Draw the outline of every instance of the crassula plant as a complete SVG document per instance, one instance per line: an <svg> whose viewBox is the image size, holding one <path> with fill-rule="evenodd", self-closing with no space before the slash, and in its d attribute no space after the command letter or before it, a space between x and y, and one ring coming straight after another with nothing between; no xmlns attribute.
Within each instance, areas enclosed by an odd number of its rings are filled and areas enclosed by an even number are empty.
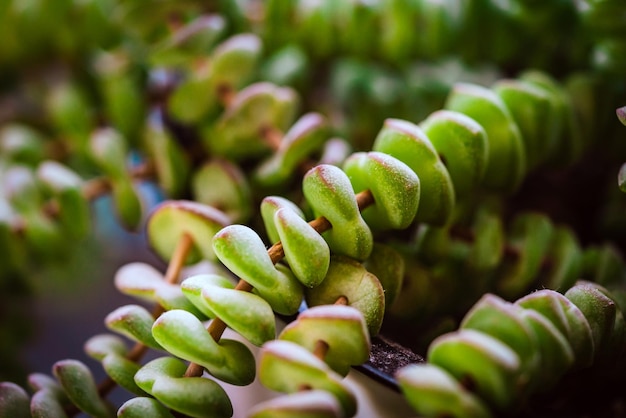
<svg viewBox="0 0 626 418"><path fill-rule="evenodd" d="M127 2L66 0L59 2L8 2L0 8L2 70L0 132L0 282L8 300L24 289L34 268L62 264L91 232L94 199L110 196L115 220L127 229L145 235L147 247L164 262L165 268L138 261L123 265L112 278L118 291L137 301L114 309L102 320L111 333L94 335L83 345L87 355L100 363L108 378L98 383L84 361L63 358L53 365L51 374L31 373L24 387L8 381L0 382L0 417L68 417L82 413L97 417L337 417L366 416L347 377L354 366L400 392L417 416L458 417L585 415L596 411L606 417L623 408L624 396L615 390L626 371L625 283L623 205L624 168L623 130L612 113L624 100L624 42L623 4L610 0L592 2L400 1L319 1ZM249 386L255 379L278 395L241 412L229 397L227 386ZM107 397L119 385L128 397L116 406ZM142 185L158 189L159 202L150 204ZM77 25L59 25L72 18Z"/></svg>

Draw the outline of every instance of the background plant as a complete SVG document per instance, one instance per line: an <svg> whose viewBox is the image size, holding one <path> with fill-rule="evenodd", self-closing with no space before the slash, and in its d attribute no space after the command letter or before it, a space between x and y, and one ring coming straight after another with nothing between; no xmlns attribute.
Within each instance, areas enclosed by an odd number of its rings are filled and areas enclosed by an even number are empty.
<svg viewBox="0 0 626 418"><path fill-rule="evenodd" d="M623 282L621 201L613 185L623 148L612 112L623 99L622 27L617 2L548 2L538 8L524 2L511 2L509 9L489 1L461 2L284 2L156 3L149 10L121 2L66 2L54 8L41 2L3 5L4 56L2 93L3 248L8 255L1 274L7 290L25 289L35 276L31 267L64 262L89 231L89 200L110 192L119 221L130 229L145 229L152 249L170 263L165 276L146 266L135 266L134 275L120 269L118 288L162 306L151 314L139 306L122 307L107 317L107 325L138 343L134 350L112 336L93 338L86 347L117 383L139 396L148 393L162 403L138 397L132 408L151 408L167 415L162 405L193 415L203 408L177 392L196 384L227 415L229 403L212 380L195 377L204 367L221 379L246 384L254 367L245 349L233 342L226 351L218 342L227 324L259 345L273 337L271 328L263 335L248 336L261 320L271 326L274 312L295 314L304 296L309 305L336 303L345 292L380 295L363 308L365 324L372 336L380 329L425 354L434 337L455 327L484 292L495 292L512 301L541 286L565 292L579 277L599 283L618 301ZM95 416L111 413L93 386L74 383L89 381L89 372L72 360L55 365L54 374L75 405ZM293 363L326 377L316 382L337 395L344 413L354 412L338 378L322 364L338 366L332 355L318 352L314 358ZM58 384L35 375L31 408L69 408ZM218 276L176 285L182 264L217 259ZM142 366L141 347L163 349L198 366L187 369L172 357ZM169 201L151 211L138 183L154 180ZM365 288L319 282L337 269L347 269ZM255 307L254 322L242 325L223 316L241 304ZM456 129L475 165L470 167L441 132ZM322 398L330 413L338 413L334 399L319 393L299 395L314 404ZM268 364L280 367L280 343L268 347ZM249 365L236 372L205 361L208 357L218 364L237 360ZM216 352L195 352L183 344L196 338ZM299 390L278 385L280 373L268 366L268 384L287 391ZM296 253L306 244L317 257L299 261ZM245 280L235 287L223 265ZM332 337L321 336L313 341L296 341L309 348ZM71 19L81 23L56 30L56 22ZM243 252L256 254L254 263L243 264ZM217 316L206 334L200 321ZM19 399L25 400L21 390L5 385ZM282 242L267 254L264 243ZM289 266L273 267L284 256ZM259 273L264 281L249 284ZM92 388L90 396L76 389Z"/></svg>

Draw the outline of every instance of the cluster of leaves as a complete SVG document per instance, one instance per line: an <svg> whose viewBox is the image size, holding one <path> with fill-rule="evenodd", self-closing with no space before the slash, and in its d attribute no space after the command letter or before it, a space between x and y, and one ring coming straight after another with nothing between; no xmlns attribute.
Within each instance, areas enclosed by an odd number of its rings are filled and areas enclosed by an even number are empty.
<svg viewBox="0 0 626 418"><path fill-rule="evenodd" d="M218 381L247 386L257 374L265 386L290 395L256 406L252 416L352 416L358 411L354 395L342 380L351 366L367 361L371 339L382 331L427 354L428 365L403 368L396 376L410 404L425 415L484 416L524 407L542 387L552 387L570 370L623 361L623 309L624 265L617 249L609 244L586 245L600 235L581 236L577 225L562 225L538 210L520 212L515 203L529 196L524 184L549 172L566 176L599 160L612 168L621 151L607 118L623 90L623 26L613 17L625 8L616 1L585 3L512 1L506 8L496 1L265 2L225 1L216 6L192 2L151 2L150 8L119 1L64 1L52 6L43 1L2 5L3 54L0 127L0 248L9 256L0 261L0 282L28 276L31 264L58 262L89 230L89 202L97 196L110 193L121 225L146 232L151 248L169 264L165 274L139 262L122 267L114 278L118 290L155 306L129 305L116 309L105 320L107 327L136 343L132 349L117 335L97 335L85 343L87 354L101 362L110 379L97 386L87 366L74 360L60 360L52 369L56 379L36 373L29 378L32 395L10 382L0 384L0 413L9 416L68 416L80 410L94 416L231 416L234 408ZM148 208L137 184L152 179L169 199L156 208ZM114 383L135 396L118 409L105 400ZM221 337L227 326L262 350L258 365L245 343ZM212 272L180 278L183 265L209 264ZM275 314L293 315L303 312L276 337ZM166 354L143 365L141 360L147 348ZM70 19L81 23L48 32L47 27ZM554 291L524 295L542 286ZM605 174L590 179L604 184ZM597 284L575 284L581 278Z"/></svg>

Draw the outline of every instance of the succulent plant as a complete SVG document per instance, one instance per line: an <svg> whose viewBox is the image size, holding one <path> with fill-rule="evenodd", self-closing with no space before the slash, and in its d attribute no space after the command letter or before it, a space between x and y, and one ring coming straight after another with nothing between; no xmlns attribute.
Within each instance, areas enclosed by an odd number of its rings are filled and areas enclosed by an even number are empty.
<svg viewBox="0 0 626 418"><path fill-rule="evenodd" d="M624 398L610 389L623 376L626 335L624 324L624 225L621 211L623 200L602 194L605 185L625 189L624 151L611 112L624 124L623 42L623 5L613 0L592 2L462 1L297 1L149 2L140 6L123 1L63 1L53 8L43 1L0 5L0 76L0 242L0 289L15 292L27 287L35 266L45 269L72 260L74 250L93 235L94 200L107 195L118 224L145 237L146 246L166 264L165 268L137 261L123 265L112 278L118 291L138 300L115 309L103 319L110 333L95 335L84 344L85 353L101 364L108 377L98 384L87 364L73 358L55 362L50 376L36 373L28 376L29 391L10 381L0 383L0 416L158 416L225 417L245 413L253 417L349 417L360 413L358 397L348 379L353 367L387 380L420 416L486 417L586 413L584 383L594 383L595 406L604 413ZM247 386L256 380L281 395L241 412L229 397L228 385ZM129 395L121 406L110 403L107 394L118 385ZM158 203L146 197L146 186L158 190Z"/></svg>

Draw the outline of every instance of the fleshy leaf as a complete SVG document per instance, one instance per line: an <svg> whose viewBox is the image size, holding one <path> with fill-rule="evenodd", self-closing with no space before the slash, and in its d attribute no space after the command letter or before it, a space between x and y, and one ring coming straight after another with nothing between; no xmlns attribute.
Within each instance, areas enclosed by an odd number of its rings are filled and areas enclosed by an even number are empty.
<svg viewBox="0 0 626 418"><path fill-rule="evenodd" d="M237 161L246 158L250 158L268 154L272 148L261 137L263 130L268 128L283 131L291 124L298 101L297 93L289 87L279 87L266 82L260 82L251 85L238 92L230 105L211 129L204 132L204 138L212 152L216 155Z"/></svg>
<svg viewBox="0 0 626 418"><path fill-rule="evenodd" d="M404 396L417 413L424 416L446 416L482 418L487 418L493 416L481 399L465 388L452 376L443 369L433 364L423 363L410 365L402 368L396 374L396 378Z"/></svg>
<svg viewBox="0 0 626 418"><path fill-rule="evenodd" d="M390 246L385 244L375 243L371 255L363 264L366 269L377 277L383 289L385 297L385 309L388 310L395 301L398 294L400 293L405 273L405 261L401 254Z"/></svg>
<svg viewBox="0 0 626 418"><path fill-rule="evenodd" d="M559 380L570 368L573 365L575 356L572 347L562 333L545 317L538 312L533 310L524 310L521 317L533 330L537 338L537 346L539 350L539 366L537 376L537 382L541 385L538 391L546 391L555 385Z"/></svg>
<svg viewBox="0 0 626 418"><path fill-rule="evenodd" d="M275 213L282 208L286 208L297 214L300 218L305 219L304 213L302 211L297 205L284 197L276 196L267 196L262 200L260 208L261 215L263 220L267 235L271 242L274 243L280 241L280 237L278 233L274 219Z"/></svg>
<svg viewBox="0 0 626 418"><path fill-rule="evenodd" d="M272 307L278 313L289 315L296 313L302 300L302 286L291 273L274 266L260 237L249 227L241 225L230 225L219 231L213 238L213 245L215 253L225 266L235 274L252 285L256 290Z"/></svg>
<svg viewBox="0 0 626 418"><path fill-rule="evenodd" d="M285 259L297 279L304 285L308 287L314 287L320 284L326 276L330 261L330 248L320 234L296 213L286 208L281 208L274 214L274 221L285 255Z"/></svg>
<svg viewBox="0 0 626 418"><path fill-rule="evenodd" d="M372 193L375 203L361 212L367 224L379 229L406 229L414 219L417 212L420 200L420 180L412 169L401 161L389 155L379 152L370 152L368 153L354 153L344 163L343 169L350 179L355 192L360 192L367 189Z"/></svg>
<svg viewBox="0 0 626 418"><path fill-rule="evenodd" d="M566 337L573 349L575 357L575 363L572 367L580 368L590 366L593 361L594 353L594 345L591 332L591 329L587 320L579 308L561 293L547 289L542 289L517 300L515 303L527 309L532 309L538 312L544 316Z"/></svg>
<svg viewBox="0 0 626 418"><path fill-rule="evenodd" d="M290 178L296 170L299 164L303 163L312 153L320 149L326 140L328 124L325 118L321 114L315 113L308 113L304 115L289 129L280 142L277 150L273 153L271 157L261 164L257 169L255 173L255 177L262 185L270 187L278 185L284 182Z"/></svg>
<svg viewBox="0 0 626 418"><path fill-rule="evenodd" d="M500 80L492 87L494 92L502 99L520 130L525 148L529 170L546 160L558 140L558 131L557 110L553 98L548 90L525 80L517 79L513 80Z"/></svg>
<svg viewBox="0 0 626 418"><path fill-rule="evenodd" d="M122 404L117 413L118 418L143 418L147 417L162 418L174 418L174 415L162 404L153 398L143 397L137 397L129 400Z"/></svg>
<svg viewBox="0 0 626 418"><path fill-rule="evenodd" d="M144 391L138 387L133 378L141 366L141 365L132 361L121 355L113 353L106 356L102 361L102 365L108 376L121 387L134 394L140 396L146 395Z"/></svg>
<svg viewBox="0 0 626 418"><path fill-rule="evenodd" d="M208 260L216 260L209 238L226 225L230 224L230 219L222 212L210 206L191 201L181 200L171 200L163 202L153 209L147 221L146 229L150 246L164 260L169 261L172 256L179 241L185 233L190 235L194 245L186 259L186 264L193 264L203 259Z"/></svg>
<svg viewBox="0 0 626 418"><path fill-rule="evenodd" d="M313 306L334 304L341 297L347 298L348 305L361 311L365 319L370 335L376 335L381 327L385 309L384 291L378 279L364 268L360 263L347 257L333 256L331 262L326 279L317 287L306 290L306 301L309 306Z"/></svg>
<svg viewBox="0 0 626 418"><path fill-rule="evenodd" d="M160 345L154 340L151 331L154 321L153 316L144 307L137 305L126 305L115 310L105 317L105 323L108 328L124 335L131 339L154 349L161 349Z"/></svg>
<svg viewBox="0 0 626 418"><path fill-rule="evenodd" d="M164 313L155 321L152 332L156 341L169 352L184 359L201 365L206 368L209 373L223 381L236 385L246 385L251 383L255 376L255 363L254 358L247 346L235 340L221 339L218 344L208 332L200 320L192 314L183 310L171 310Z"/></svg>
<svg viewBox="0 0 626 418"><path fill-rule="evenodd" d="M345 376L352 365L360 365L369 359L370 340L365 321L361 312L352 307L339 305L323 305L310 308L302 312L296 320L287 325L279 335L279 339L291 341L313 352L319 343L326 345L326 353L323 359L333 370L341 375Z"/></svg>
<svg viewBox="0 0 626 418"><path fill-rule="evenodd" d="M505 409L511 407L519 398L520 394L517 389L519 381L519 373L521 365L519 357L512 348L493 337L482 332L469 329L465 329L452 333L448 333L436 338L429 346L427 357L428 362L440 367L448 372L458 380L466 379L470 381L474 391L484 400L498 409Z"/></svg>
<svg viewBox="0 0 626 418"><path fill-rule="evenodd" d="M218 208L222 211L234 222L243 222L247 220L251 214L252 199L250 187L244 174L238 166L224 159L214 158L204 164L194 172L191 185L195 201L207 205Z"/></svg>
<svg viewBox="0 0 626 418"><path fill-rule="evenodd" d="M595 361L603 357L606 352L611 335L615 322L617 308L615 302L594 286L583 282L579 282L565 293L565 296L581 310L590 325L593 341Z"/></svg>
<svg viewBox="0 0 626 418"><path fill-rule="evenodd" d="M249 418L287 418L296 416L300 418L338 418L343 416L340 404L335 396L326 391L320 390L307 390L274 398L257 404L249 413Z"/></svg>
<svg viewBox="0 0 626 418"><path fill-rule="evenodd" d="M509 233L509 245L516 250L518 255L514 261L504 261L497 286L498 293L508 298L513 298L525 293L531 283L538 275L544 256L548 249L553 230L552 224L546 214L527 212L516 216L512 223Z"/></svg>
<svg viewBox="0 0 626 418"><path fill-rule="evenodd" d="M59 206L58 220L62 224L64 229L70 233L74 238L83 238L87 234L91 227L90 212L88 201L83 195L81 187L83 183L82 179L75 173L60 163L53 161L45 161L37 168L37 176L41 182L49 187L58 200Z"/></svg>
<svg viewBox="0 0 626 418"><path fill-rule="evenodd" d="M39 418L66 418L67 416L64 408L64 404L59 399L58 393L54 391L44 389L36 392L32 397L30 401L30 412L28 417ZM16 415L6 415L9 416L18 416Z"/></svg>
<svg viewBox="0 0 626 418"><path fill-rule="evenodd" d="M487 134L488 142L488 155L486 171L482 183L491 190L508 193L516 190L520 185L526 173L527 165L524 146L520 131L502 100L492 91L479 85L466 83L457 83L446 100L445 109L460 112L472 118L482 125Z"/></svg>
<svg viewBox="0 0 626 418"><path fill-rule="evenodd" d="M460 329L470 329L482 332L502 342L515 351L519 358L521 367L518 387L526 388L537 374L541 359L537 338L532 328L523 317L524 309L517 305L507 302L494 294L485 294L469 311L462 320Z"/></svg>
<svg viewBox="0 0 626 418"><path fill-rule="evenodd" d="M259 346L268 341L275 338L276 326L274 314L270 305L262 298L254 294L237 290L212 286L203 287L201 297L210 308L226 325L247 339L253 344Z"/></svg>
<svg viewBox="0 0 626 418"><path fill-rule="evenodd" d="M446 168L433 145L420 127L408 121L397 119L386 119L383 127L378 134L371 149L396 158L406 164L419 177L420 187L420 193L419 206L417 210L416 220L439 226L445 224L450 219L455 203L455 193L452 181Z"/></svg>
<svg viewBox="0 0 626 418"><path fill-rule="evenodd" d="M100 361L110 354L117 354L123 356L128 352L128 348L120 336L109 334L100 334L92 337L87 340L84 345L85 352L91 357L99 361Z"/></svg>
<svg viewBox="0 0 626 418"><path fill-rule="evenodd" d="M93 376L90 370L80 361L68 359L56 362L53 366L53 373L63 387L67 395L78 408L92 416L99 418L116 416L111 409L99 395L97 387Z"/></svg>
<svg viewBox="0 0 626 418"><path fill-rule="evenodd" d="M233 284L230 280L216 274L198 274L186 278L181 284L181 289L183 293L193 304L197 308L205 315L209 318L214 318L216 315L211 308L206 302L202 296L203 289L206 287L218 287L228 289L234 288Z"/></svg>
<svg viewBox="0 0 626 418"><path fill-rule="evenodd" d="M304 388L325 390L333 394L338 400L345 415L349 417L356 413L356 398L343 382L341 376L332 371L323 361L314 356L311 352L295 343L282 340L274 340L265 344L262 349L259 362L259 378L262 384L272 390L287 393L299 392Z"/></svg>
<svg viewBox="0 0 626 418"><path fill-rule="evenodd" d="M10 382L0 382L0 416L6 417L25 418L30 418L30 398L26 391L17 384Z"/></svg>
<svg viewBox="0 0 626 418"><path fill-rule="evenodd" d="M204 418L222 418L231 417L233 413L232 405L228 396L222 387L213 380L202 377L183 377L187 368L185 364L179 360L171 357L162 357L151 361L142 367L135 376L136 383L144 390L152 395L167 407L193 417Z"/></svg>
<svg viewBox="0 0 626 418"><path fill-rule="evenodd" d="M455 194L461 197L467 196L477 188L483 178L487 164L488 150L488 141L486 133L483 127L473 119L461 113L445 110L439 110L430 115L419 125L422 129L440 156L449 174L455 189Z"/></svg>
<svg viewBox="0 0 626 418"><path fill-rule="evenodd" d="M350 181L345 173L337 167L329 165L318 165L307 172L303 180L303 192L307 200L313 209L315 216L324 216L333 227L322 234L333 252L361 260L366 259L371 252L373 245L373 239L372 232L361 216Z"/></svg>

